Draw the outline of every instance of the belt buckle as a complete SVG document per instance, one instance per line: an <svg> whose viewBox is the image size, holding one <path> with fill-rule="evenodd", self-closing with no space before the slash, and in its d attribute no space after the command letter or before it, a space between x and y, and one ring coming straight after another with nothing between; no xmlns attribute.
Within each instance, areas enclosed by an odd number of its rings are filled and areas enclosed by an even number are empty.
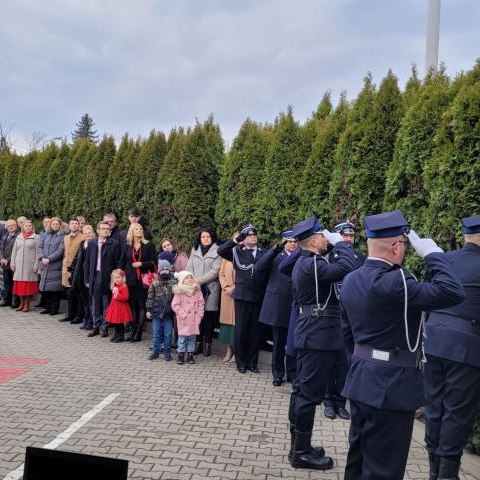
<svg viewBox="0 0 480 480"><path fill-rule="evenodd" d="M387 352L379 350L373 349L372 352L372 358L374 359L383 361L388 362L390 359L390 352Z"/></svg>

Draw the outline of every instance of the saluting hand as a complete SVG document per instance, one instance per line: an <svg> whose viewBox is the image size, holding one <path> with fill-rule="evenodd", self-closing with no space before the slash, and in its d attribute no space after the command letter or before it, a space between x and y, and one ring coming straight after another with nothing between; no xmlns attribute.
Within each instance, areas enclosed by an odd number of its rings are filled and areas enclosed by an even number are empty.
<svg viewBox="0 0 480 480"><path fill-rule="evenodd" d="M411 230L407 237L412 247L421 258L424 258L431 253L440 253L444 251L439 247L437 245L433 239L427 238L422 239L418 235L414 230Z"/></svg>
<svg viewBox="0 0 480 480"><path fill-rule="evenodd" d="M327 240L332 246L335 246L338 242L343 241L343 237L338 233L332 233L326 229L321 232Z"/></svg>

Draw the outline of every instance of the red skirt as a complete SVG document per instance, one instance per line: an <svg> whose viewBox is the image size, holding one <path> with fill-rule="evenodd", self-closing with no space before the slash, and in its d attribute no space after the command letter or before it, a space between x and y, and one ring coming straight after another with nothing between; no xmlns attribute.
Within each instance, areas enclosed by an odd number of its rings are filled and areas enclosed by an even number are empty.
<svg viewBox="0 0 480 480"><path fill-rule="evenodd" d="M19 296L30 296L35 295L39 293L39 282L35 281L14 281L13 294Z"/></svg>
<svg viewBox="0 0 480 480"><path fill-rule="evenodd" d="M130 307L128 302L122 302L112 299L108 307L105 318L108 323L116 324L121 323L125 323L133 321L133 318Z"/></svg>

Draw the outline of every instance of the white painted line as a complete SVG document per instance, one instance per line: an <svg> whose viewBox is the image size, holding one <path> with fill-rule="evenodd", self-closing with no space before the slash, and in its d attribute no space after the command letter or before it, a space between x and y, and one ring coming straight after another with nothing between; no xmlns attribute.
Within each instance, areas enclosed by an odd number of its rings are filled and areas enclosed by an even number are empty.
<svg viewBox="0 0 480 480"><path fill-rule="evenodd" d="M54 440L42 448L55 450L57 448L67 440L90 420L116 399L121 394L117 393L111 394L72 424L63 432L57 436ZM24 469L24 463L16 469L8 474L3 480L19 480L22 478Z"/></svg>

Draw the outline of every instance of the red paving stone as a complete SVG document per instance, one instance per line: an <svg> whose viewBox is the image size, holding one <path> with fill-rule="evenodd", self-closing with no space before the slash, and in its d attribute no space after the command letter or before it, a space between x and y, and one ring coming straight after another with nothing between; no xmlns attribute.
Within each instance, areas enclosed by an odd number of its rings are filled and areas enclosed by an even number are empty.
<svg viewBox="0 0 480 480"><path fill-rule="evenodd" d="M9 357L0 357L0 363L13 363L32 364L43 365L49 363L50 359L36 358L31 358Z"/></svg>
<svg viewBox="0 0 480 480"><path fill-rule="evenodd" d="M12 379L22 375L29 371L31 369L26 368L12 367L0 367L0 384L2 384L7 382Z"/></svg>

